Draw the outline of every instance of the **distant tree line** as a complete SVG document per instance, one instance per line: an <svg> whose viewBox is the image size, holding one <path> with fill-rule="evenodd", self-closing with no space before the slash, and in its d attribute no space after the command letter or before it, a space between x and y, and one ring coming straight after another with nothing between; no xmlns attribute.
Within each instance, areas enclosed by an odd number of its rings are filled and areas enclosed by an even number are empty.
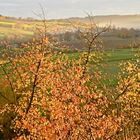
<svg viewBox="0 0 140 140"><path fill-rule="evenodd" d="M133 47L136 48L140 46L135 44L139 44L138 41L138 40L140 37L140 31L139 29L129 28L131 29L123 28L119 28L113 27L109 29L111 30L103 34L102 34L101 38L106 42L104 42L106 47L109 48L130 48L130 44L129 46L130 43L132 48L132 44L134 44ZM54 36L58 38L59 41L64 43L72 47L73 48L81 48L79 49L83 48L84 44L82 40L80 39L79 32L78 30L74 31L69 31L62 33L61 33L54 35ZM110 45L112 44L110 43L114 41L115 39L115 41L114 45Z"/></svg>

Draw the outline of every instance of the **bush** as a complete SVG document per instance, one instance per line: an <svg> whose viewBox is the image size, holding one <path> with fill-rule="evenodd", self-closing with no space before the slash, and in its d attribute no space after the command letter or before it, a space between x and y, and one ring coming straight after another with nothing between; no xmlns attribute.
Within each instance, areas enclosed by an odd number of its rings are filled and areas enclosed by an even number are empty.
<svg viewBox="0 0 140 140"><path fill-rule="evenodd" d="M9 63L6 69L2 64L1 66L11 89L15 103L7 104L1 109L0 134L6 139L18 140L22 139L57 140L82 140L105 139L137 139L139 136L139 100L139 88L140 84L138 80L139 70L139 66L138 61L130 63L129 62L122 66L123 77L119 77L118 85L114 89L108 88L104 85L101 84L102 79L102 75L100 71L89 72L90 65L89 61L94 61L95 67L99 67L95 64L98 64L100 59L99 54L95 57L91 57L92 46L94 47L95 40L100 34L95 33L94 37L92 32L89 42L86 42L88 46L87 52L77 60L73 59L69 59L64 55L54 49L57 43L50 42L46 36L39 40L34 39L31 43L25 44L22 46L22 50L13 57L8 59Z"/></svg>

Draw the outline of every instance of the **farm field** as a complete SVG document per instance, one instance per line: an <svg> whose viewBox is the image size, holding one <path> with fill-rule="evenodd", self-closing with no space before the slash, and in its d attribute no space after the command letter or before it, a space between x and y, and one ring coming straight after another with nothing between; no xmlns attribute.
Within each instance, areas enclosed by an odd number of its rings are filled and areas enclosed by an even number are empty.
<svg viewBox="0 0 140 140"><path fill-rule="evenodd" d="M19 19L13 20L8 20L8 19L6 20L0 19L0 39L3 39L5 37L13 36L15 35L23 37L29 36L33 36L35 32L38 32L38 28L42 28L44 23L41 21L37 21L21 20L17 20ZM61 21L57 20L59 21L52 20L54 21L49 20L45 22L47 29L48 34L49 33L58 33L62 32L71 31L73 27L72 26L70 22ZM80 24L75 22L75 25L82 27L82 22L80 26Z"/></svg>

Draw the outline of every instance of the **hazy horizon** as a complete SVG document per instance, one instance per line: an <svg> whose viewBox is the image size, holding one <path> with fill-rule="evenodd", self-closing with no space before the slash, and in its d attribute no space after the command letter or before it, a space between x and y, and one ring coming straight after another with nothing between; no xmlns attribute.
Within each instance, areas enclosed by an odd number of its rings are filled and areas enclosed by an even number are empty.
<svg viewBox="0 0 140 140"><path fill-rule="evenodd" d="M34 14L37 13L38 15L41 11L40 4L41 4L45 11L46 15L47 18L52 19L64 18L75 17L84 17L86 16L86 12L91 13L94 15L135 15L140 14L140 10L139 5L140 5L140 1L136 0L89 0L69 0L71 1L65 0L58 1L54 0L26 0L22 1L18 0L0 0L0 14L9 16L20 17L31 17L36 18L38 17Z"/></svg>

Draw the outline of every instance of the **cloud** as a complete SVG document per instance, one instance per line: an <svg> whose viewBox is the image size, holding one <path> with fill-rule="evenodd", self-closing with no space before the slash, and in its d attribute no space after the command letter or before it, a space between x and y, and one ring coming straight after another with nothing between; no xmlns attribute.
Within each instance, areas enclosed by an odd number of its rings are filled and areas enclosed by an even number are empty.
<svg viewBox="0 0 140 140"><path fill-rule="evenodd" d="M96 15L115 14L132 14L132 13L136 14L140 13L140 7L139 9L140 1L140 0L95 0L0 0L0 14L4 14L12 16L16 16L31 17L31 16L35 17L35 16L32 11L36 12L37 13L41 11L39 4L40 3L41 3L45 10L49 18L60 18L74 16L87 16L85 15L85 11L87 12L91 12Z"/></svg>

